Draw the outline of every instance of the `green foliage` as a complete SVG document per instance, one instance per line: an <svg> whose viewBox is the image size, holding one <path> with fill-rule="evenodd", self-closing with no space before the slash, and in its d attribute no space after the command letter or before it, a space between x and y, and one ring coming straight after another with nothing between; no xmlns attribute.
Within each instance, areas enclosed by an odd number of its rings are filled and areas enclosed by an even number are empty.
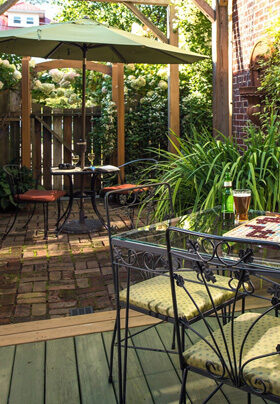
<svg viewBox="0 0 280 404"><path fill-rule="evenodd" d="M278 114L280 106L279 102L280 96L280 17L278 17L270 27L268 33L270 39L271 45L271 53L270 57L265 57L261 64L263 71L261 79L261 85L259 89L264 95L263 105L264 111L262 118L263 120L267 120L267 115L269 115L273 112Z"/></svg>
<svg viewBox="0 0 280 404"><path fill-rule="evenodd" d="M155 152L157 157L161 161L157 168L161 172L155 181L168 182L172 187L176 213L180 215L189 210L209 209L221 204L223 183L226 170L230 169L234 188L248 188L252 190L252 200L251 205L252 209L279 211L280 189L280 123L276 116L272 116L264 131L254 126L248 126L246 143L247 149L241 154L236 144L231 140L220 135L220 139L213 138L212 134L205 130L199 133L194 127L189 140L179 140L181 149L175 154L161 150ZM166 207L163 203L158 213L159 217L164 217Z"/></svg>
<svg viewBox="0 0 280 404"><path fill-rule="evenodd" d="M14 207L13 199L7 176L5 172L1 166L0 169L0 210L4 211L10 209ZM32 175L32 171L25 167L21 168L22 176L23 181L19 184L17 189L19 193L23 193L29 189L34 188L35 182ZM17 175L18 170L14 169L13 174Z"/></svg>

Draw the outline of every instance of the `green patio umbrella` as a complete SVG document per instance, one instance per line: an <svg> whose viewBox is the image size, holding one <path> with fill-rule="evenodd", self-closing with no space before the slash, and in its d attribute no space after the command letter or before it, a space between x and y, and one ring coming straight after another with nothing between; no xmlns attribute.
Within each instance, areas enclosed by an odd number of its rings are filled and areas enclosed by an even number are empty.
<svg viewBox="0 0 280 404"><path fill-rule="evenodd" d="M138 63L161 64L177 64L192 63L207 57L153 40L139 36L86 19L71 22L53 23L41 26L36 26L0 32L0 52L22 56L32 56L45 58L58 59L83 60L82 118L82 132L81 165L83 169L85 162L86 140L86 120L85 101L86 79L86 60L116 63Z"/></svg>

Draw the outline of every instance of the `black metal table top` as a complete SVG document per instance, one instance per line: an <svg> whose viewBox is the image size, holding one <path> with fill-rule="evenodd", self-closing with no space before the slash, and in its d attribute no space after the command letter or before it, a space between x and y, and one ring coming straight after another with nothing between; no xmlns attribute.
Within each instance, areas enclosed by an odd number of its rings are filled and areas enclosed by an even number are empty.
<svg viewBox="0 0 280 404"><path fill-rule="evenodd" d="M143 250L153 252L159 252L160 249L166 248L166 229L170 226L178 227L182 229L198 232L197 237L203 236L203 233L207 234L211 234L215 236L222 236L229 231L237 226L233 220L223 220L220 206L212 209L189 214L169 220L121 233L113 236L113 244L119 246L133 248L137 250ZM254 266L267 267L280 271L280 244L273 242L260 240L259 246L254 246ZM271 215L271 212L257 211L249 211L249 220L258 216ZM177 234L177 238L173 240L173 247L179 249L183 248L182 241ZM226 251L223 254L225 258L238 259L232 253L235 249L232 242L231 247L231 256L229 257ZM236 247L236 251L240 250L240 245L248 243L251 239L240 239L240 243ZM256 245L256 240L253 241Z"/></svg>

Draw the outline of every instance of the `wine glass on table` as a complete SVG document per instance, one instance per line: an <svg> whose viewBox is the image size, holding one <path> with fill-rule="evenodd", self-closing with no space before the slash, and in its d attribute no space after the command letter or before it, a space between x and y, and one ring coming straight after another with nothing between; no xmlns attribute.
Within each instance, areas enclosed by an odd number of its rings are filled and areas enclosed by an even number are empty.
<svg viewBox="0 0 280 404"><path fill-rule="evenodd" d="M72 162L75 166L75 168L78 163L79 161L79 157L80 158L78 154L73 154L72 158Z"/></svg>
<svg viewBox="0 0 280 404"><path fill-rule="evenodd" d="M93 166L94 158L95 160L95 155L92 149L88 154L87 157L88 155L88 159L90 163L91 168Z"/></svg>

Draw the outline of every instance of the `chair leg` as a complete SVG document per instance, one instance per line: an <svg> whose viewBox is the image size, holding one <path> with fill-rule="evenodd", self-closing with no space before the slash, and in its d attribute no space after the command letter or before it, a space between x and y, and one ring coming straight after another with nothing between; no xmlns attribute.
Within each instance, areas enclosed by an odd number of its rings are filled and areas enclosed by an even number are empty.
<svg viewBox="0 0 280 404"><path fill-rule="evenodd" d="M180 393L179 404L186 404L186 385L188 370L186 367L183 371L182 378L181 392Z"/></svg>
<svg viewBox="0 0 280 404"><path fill-rule="evenodd" d="M56 226L56 230L58 233L60 219L61 207L60 199L61 198L57 199L57 219Z"/></svg>
<svg viewBox="0 0 280 404"><path fill-rule="evenodd" d="M251 393L247 393L247 404L251 404Z"/></svg>
<svg viewBox="0 0 280 404"><path fill-rule="evenodd" d="M175 324L174 322L173 329L173 333L172 340L171 349L172 349L174 350L176 346L175 343L176 333L176 329Z"/></svg>
<svg viewBox="0 0 280 404"><path fill-rule="evenodd" d="M23 229L27 228L27 227L34 215L36 208L36 203L34 203L33 210L32 208L31 214L28 219L24 226L23 225Z"/></svg>
<svg viewBox="0 0 280 404"><path fill-rule="evenodd" d="M48 237L48 203L43 203L44 222L44 239L47 239Z"/></svg>
<svg viewBox="0 0 280 404"><path fill-rule="evenodd" d="M9 228L4 234L1 241L4 241L5 239L8 235L14 226L15 223L18 215L19 209L19 205L16 205L16 209L13 220L12 219L12 223Z"/></svg>
<svg viewBox="0 0 280 404"><path fill-rule="evenodd" d="M109 376L108 379L109 383L112 383L113 379L112 375L113 371L113 367L114 351L115 342L116 338L117 326L117 319L116 319L113 333L112 338L110 352L109 372Z"/></svg>

